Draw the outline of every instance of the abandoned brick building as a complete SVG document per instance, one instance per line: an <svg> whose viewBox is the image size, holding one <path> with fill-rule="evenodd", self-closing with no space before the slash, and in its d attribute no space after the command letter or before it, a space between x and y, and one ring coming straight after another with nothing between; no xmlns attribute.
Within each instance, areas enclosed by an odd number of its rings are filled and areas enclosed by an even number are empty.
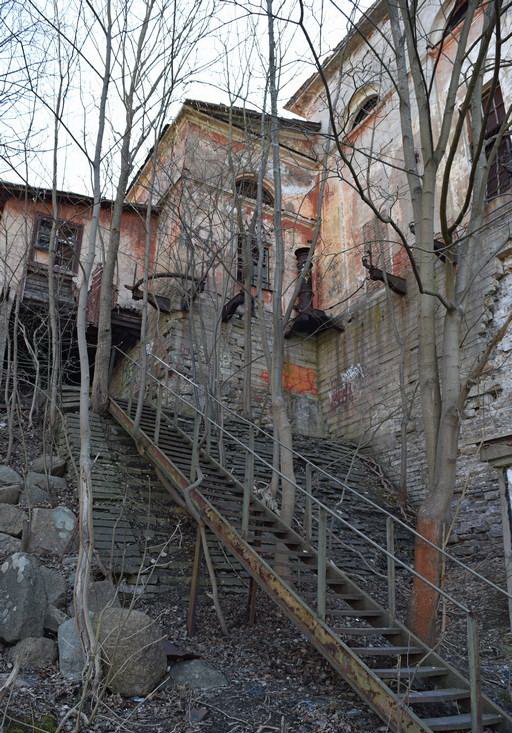
<svg viewBox="0 0 512 733"><path fill-rule="evenodd" d="M424 453L419 400L414 400L418 384L418 291L406 252L345 179L333 148L324 155L330 122L322 77L316 73L295 92L279 122L282 224L285 252L282 308L286 310L313 240L316 244L305 286L296 300L285 346L284 382L293 429L298 435L351 442L372 453L393 485L398 483L404 429L401 402L401 378L411 406L406 422L408 498L416 506L424 493ZM142 273L146 206L153 206L150 290L152 296L146 352L154 357L152 374L176 389L181 383L172 368L204 383L230 408L241 412L246 341L243 288L242 230L249 231L259 196L261 200L260 246L253 249L253 266L258 273L251 333L252 419L269 426L269 372L264 342L269 336L273 296L275 184L270 156L261 143L262 115L256 111L187 99L173 123L169 124L130 185L126 199L113 314L119 333L110 389L117 398L133 396L133 361L139 356L140 307L127 288ZM511 553L507 508L512 488L503 469L512 466L512 381L509 363L512 339L509 331L496 347L478 384L471 389L461 426L455 520L449 541L454 553L474 559ZM512 143L506 134L488 181L485 226L480 239L482 263L469 297L463 362L469 364L489 331L499 327L512 307ZM22 289L24 302L40 299L51 213L50 192L2 184L1 256L4 304ZM401 131L395 90L381 86L382 80L350 74L339 86L335 112L344 123L349 145L385 148L390 158L400 159ZM71 304L78 277L75 263L90 213L90 199L62 191L59 224L58 269L62 299ZM365 38L383 38L389 26L383 3L377 3L356 32L348 36L323 66L324 77L335 89L340 63L356 66L366 52ZM396 193L395 212L405 230L411 218L411 204L404 192L403 171L376 165L369 167L373 184ZM441 106L458 24L464 16L464 3L458 2L437 70L433 92L434 105ZM467 129L451 178L450 195L454 210L460 205L467 170L471 130ZM492 104L494 130L512 99L512 69L502 71ZM428 55L440 41L438 27L446 28L427 6L423 26L432 28ZM97 324L95 291L101 276L101 256L91 286L90 329ZM105 202L103 225L108 236L110 203ZM447 262L441 256L436 265L440 272ZM324 165L332 174L323 179Z"/></svg>
<svg viewBox="0 0 512 733"><path fill-rule="evenodd" d="M321 77L315 73L293 96L286 107L295 117L282 117L280 123L283 230L286 247L283 308L287 307L298 271L320 217L320 234L312 262L310 283L314 307L326 317L312 337L293 330L286 342L285 386L295 431L305 435L340 437L368 445L392 481L398 479L401 429L399 367L402 348L408 395L414 395L417 378L417 290L406 255L342 177L330 175L320 197L319 186L322 150L328 118ZM165 279L152 281L151 290L162 296L160 312L152 311L150 329L153 352L184 368L200 355L198 363L215 363L223 399L240 406L244 340L242 319L235 317L224 323L221 308L240 291L240 216L246 226L254 210L262 148L259 142L262 115L250 110L188 100L160 139L156 157L150 154L130 186L124 211L113 307L114 342L129 351L140 333L140 306L127 288L141 274L144 254L145 208L151 194L153 210L151 272L177 272L203 281L201 291L195 294L190 310L182 307L190 292L185 280ZM451 540L465 539L463 552L470 554L501 543L502 535L498 475L481 457L481 444L505 439L512 430L511 382L507 357L512 345L508 334L496 349L480 383L472 389L465 412L460 443L459 486L462 493L458 523ZM51 191L2 183L1 258L3 313L19 289L26 305L38 305L46 300L45 263L51 214ZM506 135L489 181L485 232L481 236L487 255L472 290L468 320L472 324L465 346L468 361L480 344L480 336L503 321L512 299L509 201L512 188L510 141ZM401 144L397 105L392 91L350 76L339 96L338 112L348 120L348 139L362 147L370 136L382 136L381 145ZM59 232L56 270L61 308L73 306L80 277L77 264L91 215L91 200L83 195L59 191ZM268 317L272 300L274 191L272 168L267 155L263 184L262 223L264 244L261 296ZM415 504L423 493L423 476L421 424L414 401L407 425L409 497ZM252 328L255 416L268 410L268 376L259 327ZM355 64L366 46L354 33L341 43L325 65L325 74L333 84L340 59ZM92 335L96 326L102 244L108 235L111 202L103 202L98 262L91 285L89 316ZM497 122L512 97L512 75L507 67L500 76L494 107ZM450 187L455 207L466 168L465 151L460 151ZM364 263L373 256L374 264L396 280L397 288L387 290L382 281L371 279ZM440 96L450 63L438 67L434 93ZM396 201L401 221L409 221L410 203L404 195ZM200 343L191 344L190 318L205 330ZM424 24L432 28L432 49L438 40L439 19L427 16ZM373 9L374 22L387 24L382 2ZM112 385L123 392L123 368L119 365ZM386 185L400 188L399 170ZM383 171L376 166L372 173L378 183ZM402 347L397 342L396 331L402 335ZM233 189L237 192L238 208L233 201ZM455 35L444 44L457 44Z"/></svg>

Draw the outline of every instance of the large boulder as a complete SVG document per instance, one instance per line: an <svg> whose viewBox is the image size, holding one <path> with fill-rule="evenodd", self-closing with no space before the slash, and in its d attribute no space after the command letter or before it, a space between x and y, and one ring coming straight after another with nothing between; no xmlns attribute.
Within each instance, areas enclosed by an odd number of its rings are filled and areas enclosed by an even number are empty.
<svg viewBox="0 0 512 733"><path fill-rule="evenodd" d="M60 608L64 607L66 600L66 581L64 576L59 571L45 567L41 567L41 571L42 573L47 595L48 603L57 607Z"/></svg>
<svg viewBox="0 0 512 733"><path fill-rule="evenodd" d="M73 617L62 623L58 628L59 669L62 675L69 681L80 681L85 663L85 659L79 634L75 618Z"/></svg>
<svg viewBox="0 0 512 733"><path fill-rule="evenodd" d="M35 508L32 513L32 518L28 548L30 552L40 552L52 554L62 554L69 548L76 526L76 519L72 511L63 505L53 509Z"/></svg>
<svg viewBox="0 0 512 733"><path fill-rule="evenodd" d="M25 668L38 669L44 668L53 664L57 657L57 648L55 642L49 639L42 637L27 637L17 643L14 647L9 650L9 658L12 663L18 662L21 669Z"/></svg>
<svg viewBox="0 0 512 733"><path fill-rule="evenodd" d="M49 504L56 505L58 496L67 490L67 481L63 478L47 475L30 471L27 475L24 485L24 490L22 494L22 501L32 506L37 506L43 504Z"/></svg>
<svg viewBox="0 0 512 733"><path fill-rule="evenodd" d="M32 471L36 473L47 473L53 476L62 477L66 474L66 466L67 462L66 459L56 455L48 455L42 454L32 462Z"/></svg>
<svg viewBox="0 0 512 733"><path fill-rule="evenodd" d="M162 633L157 624L144 613L131 609L107 608L98 617L97 633L101 648L102 658L106 668L106 684L111 691L126 696L144 696L151 692L159 683L165 675L167 662Z"/></svg>
<svg viewBox="0 0 512 733"><path fill-rule="evenodd" d="M17 504L19 499L20 493L22 488L20 484L14 484L10 485L0 486L0 504L9 504L13 505Z"/></svg>
<svg viewBox="0 0 512 733"><path fill-rule="evenodd" d="M13 536L21 536L23 529L23 523L26 516L24 512L19 508L10 504L0 504L0 532Z"/></svg>
<svg viewBox="0 0 512 733"><path fill-rule="evenodd" d="M21 540L10 535L4 533L0 533L0 561L17 552L21 551Z"/></svg>
<svg viewBox="0 0 512 733"><path fill-rule="evenodd" d="M111 582L107 580L93 582L90 584L88 594L88 609L91 614L98 614L106 608L111 607L119 608L120 604L115 587ZM72 603L69 609L71 615L74 615L74 604Z"/></svg>
<svg viewBox="0 0 512 733"><path fill-rule="evenodd" d="M23 484L22 479L20 475L13 469L6 465L0 465L0 486L10 485L15 484Z"/></svg>
<svg viewBox="0 0 512 733"><path fill-rule="evenodd" d="M39 637L43 635L44 620L47 607L47 600L45 587L39 564L36 558L26 553L15 553L6 560L0 567L0 638L7 642L11 642L30 637Z"/></svg>
<svg viewBox="0 0 512 733"><path fill-rule="evenodd" d="M54 632L58 632L59 627L68 620L68 616L61 610L53 605L49 605L46 612L44 622L44 629Z"/></svg>

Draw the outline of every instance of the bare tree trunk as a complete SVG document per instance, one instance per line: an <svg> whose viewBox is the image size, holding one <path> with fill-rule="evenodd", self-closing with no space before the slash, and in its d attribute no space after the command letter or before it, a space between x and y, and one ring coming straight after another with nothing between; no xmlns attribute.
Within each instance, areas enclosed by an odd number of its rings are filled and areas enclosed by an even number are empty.
<svg viewBox="0 0 512 733"><path fill-rule="evenodd" d="M282 224L282 194L279 137L279 122L277 102L276 66L273 11L272 0L267 0L267 11L269 42L269 89L271 105L271 140L272 162L275 192L274 201L274 219L275 253L273 304L272 335L272 362L271 381L272 411L274 422L274 443L280 442L275 448L275 455L279 454L279 468L285 479L282 480L281 517L287 523L291 524L295 508L295 480L292 447L292 433L285 400L283 386L284 354L284 321L282 311L282 305L284 266L284 244Z"/></svg>
<svg viewBox="0 0 512 733"><path fill-rule="evenodd" d="M92 465L91 458L90 397L90 373L87 343L87 307L89 283L94 263L101 207L101 175L102 148L105 128L107 100L111 69L111 40L112 22L110 1L107 5L107 22L105 26L105 62L98 116L98 127L94 158L92 162L93 190L93 209L88 240L88 249L82 272L82 280L79 295L77 318L77 335L80 365L80 462L79 485L79 550L74 591L75 616L86 658L85 679L86 686L91 682L93 694L96 694L101 676L101 666L97 642L88 607L88 590L94 546Z"/></svg>

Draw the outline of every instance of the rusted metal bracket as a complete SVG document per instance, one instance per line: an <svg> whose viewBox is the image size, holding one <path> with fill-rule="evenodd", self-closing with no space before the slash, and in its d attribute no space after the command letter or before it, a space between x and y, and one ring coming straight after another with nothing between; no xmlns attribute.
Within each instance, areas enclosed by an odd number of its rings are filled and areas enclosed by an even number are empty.
<svg viewBox="0 0 512 733"><path fill-rule="evenodd" d="M375 267L367 257L362 257L362 265L368 270L370 279L374 281L379 281L387 284L392 291L401 296L405 296L407 293L407 289L406 280L403 278L386 272L379 268Z"/></svg>

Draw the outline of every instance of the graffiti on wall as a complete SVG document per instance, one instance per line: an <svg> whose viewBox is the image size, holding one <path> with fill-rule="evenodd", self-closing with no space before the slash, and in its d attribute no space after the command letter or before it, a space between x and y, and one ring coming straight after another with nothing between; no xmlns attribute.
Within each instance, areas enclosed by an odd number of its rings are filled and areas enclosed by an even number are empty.
<svg viewBox="0 0 512 733"><path fill-rule="evenodd" d="M331 383L331 387L329 391L329 404L331 409L335 409L350 402L353 398L354 390L359 382L364 378L364 373L361 365L357 364L351 366L343 372L332 378Z"/></svg>

